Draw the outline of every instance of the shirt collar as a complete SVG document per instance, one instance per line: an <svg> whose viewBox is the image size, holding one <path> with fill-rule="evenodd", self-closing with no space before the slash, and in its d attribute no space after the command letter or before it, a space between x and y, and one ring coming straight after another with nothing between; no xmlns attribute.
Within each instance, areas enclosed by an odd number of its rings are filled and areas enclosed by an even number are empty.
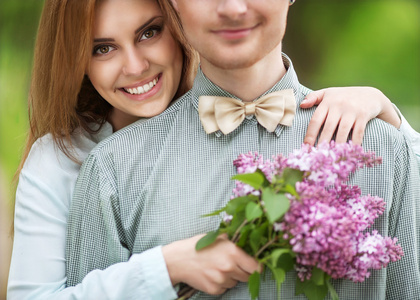
<svg viewBox="0 0 420 300"><path fill-rule="evenodd" d="M199 67L191 92L192 92L192 104L198 112L198 101L199 97L205 95L216 96L229 97L234 98L240 100L239 98L224 90L215 84L206 77ZM291 60L286 54L282 53L282 59L287 71L285 75L272 87L255 100L254 101L267 94L273 92L288 89L293 89L296 98L300 85L295 71ZM278 137L280 134L285 127L279 124L274 132ZM218 138L224 134L219 131L215 132L215 134Z"/></svg>

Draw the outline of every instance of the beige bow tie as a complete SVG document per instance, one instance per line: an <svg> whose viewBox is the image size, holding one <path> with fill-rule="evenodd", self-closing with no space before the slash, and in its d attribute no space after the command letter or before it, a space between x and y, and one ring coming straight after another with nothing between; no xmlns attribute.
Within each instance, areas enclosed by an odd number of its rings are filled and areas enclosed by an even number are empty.
<svg viewBox="0 0 420 300"><path fill-rule="evenodd" d="M296 110L296 104L294 94L292 89L288 89L268 94L253 102L245 103L239 100L227 97L209 96L199 96L199 115L206 133L211 133L219 130L226 134L230 133L240 125L244 119L246 115L250 115L254 114L258 122L270 132L273 132L279 124L291 126Z"/></svg>

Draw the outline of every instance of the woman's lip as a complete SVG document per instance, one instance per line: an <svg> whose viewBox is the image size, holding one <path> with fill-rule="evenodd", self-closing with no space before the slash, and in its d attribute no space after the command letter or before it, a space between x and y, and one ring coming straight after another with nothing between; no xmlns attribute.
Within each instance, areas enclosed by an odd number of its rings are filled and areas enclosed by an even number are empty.
<svg viewBox="0 0 420 300"><path fill-rule="evenodd" d="M150 77L150 78L134 84L127 86L122 87L121 89L125 89L136 88L142 86L151 82L155 79L159 79L159 81L162 74L163 73L160 73L154 76L155 77Z"/></svg>
<svg viewBox="0 0 420 300"><path fill-rule="evenodd" d="M124 90L126 89L123 88L118 89L127 97L133 100L140 101L145 100L153 96L161 90L162 86L162 73L160 73L158 77L159 80L157 81L156 85L152 87L150 91L140 94L131 94Z"/></svg>

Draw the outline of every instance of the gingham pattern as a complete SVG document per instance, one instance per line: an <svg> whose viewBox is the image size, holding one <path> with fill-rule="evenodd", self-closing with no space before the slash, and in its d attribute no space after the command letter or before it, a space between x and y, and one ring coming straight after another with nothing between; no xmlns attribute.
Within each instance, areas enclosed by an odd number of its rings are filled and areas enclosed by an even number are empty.
<svg viewBox="0 0 420 300"><path fill-rule="evenodd" d="M76 187L69 219L67 258L68 286L78 284L88 272L94 269L103 269L112 264L127 260L131 253L140 253L157 245L163 245L215 229L219 223L218 217L204 218L200 216L222 207L229 200L234 183L230 178L235 172L232 162L238 154L256 150L266 158L278 153L286 154L301 146L313 110L298 109L292 127L279 126L274 133L269 133L257 123L254 117L248 118L232 133L224 135L219 132L207 135L203 129L198 116L197 105L199 95L214 95L234 97L213 84L199 71L192 90L178 100L160 115L149 120L136 123L116 133L93 150L83 165ZM340 279L333 282L341 300L372 299L420 299L419 251L420 231L420 185L419 170L413 153L407 146L405 139L394 127L375 119L368 124L363 144L364 148L375 151L384 161L381 166L360 171L352 179L352 183L360 186L364 194L378 195L387 201L387 212L376 221L374 228L384 235L397 236L405 252L404 258L399 262L390 264L386 270L373 271L371 277L363 283L354 283ZM298 105L309 91L299 83L290 61L284 56L285 63L289 64L287 73L269 92L293 88ZM281 299L306 299L302 296L294 297L296 275L290 271L281 289ZM259 299L276 299L277 294L275 285L269 273L262 285ZM242 283L218 298L223 299L249 299L247 285ZM199 299L210 299L217 298L201 293L193 297ZM146 295L138 298L147 299Z"/></svg>

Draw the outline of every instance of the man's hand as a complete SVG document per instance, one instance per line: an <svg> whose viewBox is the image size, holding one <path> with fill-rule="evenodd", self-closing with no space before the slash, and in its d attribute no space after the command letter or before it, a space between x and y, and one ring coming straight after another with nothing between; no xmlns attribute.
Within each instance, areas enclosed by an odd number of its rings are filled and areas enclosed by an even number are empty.
<svg viewBox="0 0 420 300"><path fill-rule="evenodd" d="M171 280L174 285L180 282L185 283L194 288L209 294L216 295L224 293L228 289L234 287L239 281L243 282L247 282L250 275L256 271L262 271L259 263L228 239L226 235L220 235L214 243L207 247L198 251L195 250L195 246L198 240L205 235L199 235L188 239L179 241L162 247L163 255L165 259Z"/></svg>

